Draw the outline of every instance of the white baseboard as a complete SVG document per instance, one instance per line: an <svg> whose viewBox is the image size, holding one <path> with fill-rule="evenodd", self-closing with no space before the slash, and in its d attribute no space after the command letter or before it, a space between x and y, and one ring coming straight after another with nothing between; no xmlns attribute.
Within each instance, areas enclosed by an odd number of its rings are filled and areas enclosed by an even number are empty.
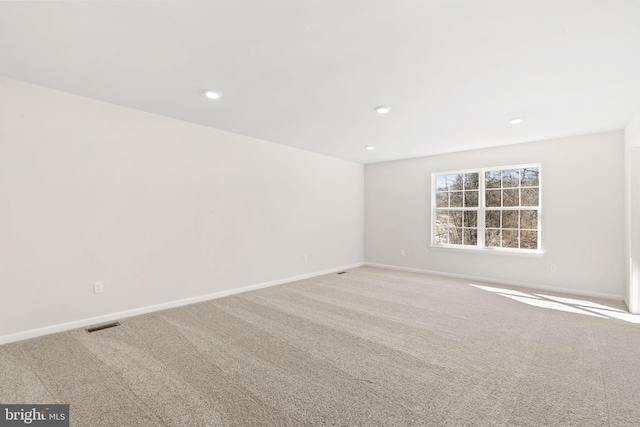
<svg viewBox="0 0 640 427"><path fill-rule="evenodd" d="M585 291L568 288L545 286L533 283L528 283L512 281L508 281L491 278L464 275L435 271L390 265L365 262L364 265L369 266L404 271L428 274L470 280L520 287L546 291L557 292L575 295L600 298L621 301L625 301L624 296L597 292Z"/></svg>
<svg viewBox="0 0 640 427"><path fill-rule="evenodd" d="M125 318L196 303L259 289L319 276L357 267L363 266L364 262L348 265L282 279L204 295L148 306L123 311L79 320L20 332L8 335L0 336L0 345L51 334L118 320Z"/></svg>

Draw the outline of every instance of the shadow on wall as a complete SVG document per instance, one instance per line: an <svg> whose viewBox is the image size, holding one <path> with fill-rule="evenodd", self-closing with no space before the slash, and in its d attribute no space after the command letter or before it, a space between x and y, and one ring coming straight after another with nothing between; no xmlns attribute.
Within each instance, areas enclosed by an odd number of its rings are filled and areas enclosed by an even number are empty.
<svg viewBox="0 0 640 427"><path fill-rule="evenodd" d="M619 309L594 302L570 298L546 295L538 293L527 293L515 290L499 288L481 285L470 284L470 286L486 291L496 293L504 297L533 306L544 308L603 318L616 319L632 323L640 324L640 315L634 315Z"/></svg>

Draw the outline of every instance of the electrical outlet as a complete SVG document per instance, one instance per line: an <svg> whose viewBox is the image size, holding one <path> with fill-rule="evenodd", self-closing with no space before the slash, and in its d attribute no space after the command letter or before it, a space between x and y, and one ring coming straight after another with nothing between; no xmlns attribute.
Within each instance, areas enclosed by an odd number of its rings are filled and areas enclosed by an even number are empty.
<svg viewBox="0 0 640 427"><path fill-rule="evenodd" d="M400 255L403 256L405 256L405 250L403 249L400 250Z"/></svg>
<svg viewBox="0 0 640 427"><path fill-rule="evenodd" d="M94 282L94 292L95 294L102 293L104 289L104 285L103 282L99 281L98 282Z"/></svg>
<svg viewBox="0 0 640 427"><path fill-rule="evenodd" d="M308 256L309 255L305 254L303 256L303 261L306 262L308 261Z"/></svg>
<svg viewBox="0 0 640 427"><path fill-rule="evenodd" d="M551 265L550 263L550 271L554 272L557 271L557 265L552 263Z"/></svg>

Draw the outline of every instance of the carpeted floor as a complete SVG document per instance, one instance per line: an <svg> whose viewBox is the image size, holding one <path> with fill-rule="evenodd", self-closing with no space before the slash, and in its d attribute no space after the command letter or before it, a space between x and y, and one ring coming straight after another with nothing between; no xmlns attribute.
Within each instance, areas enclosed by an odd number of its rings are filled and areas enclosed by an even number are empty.
<svg viewBox="0 0 640 427"><path fill-rule="evenodd" d="M343 275L333 274L174 309L122 320L121 326L92 333L78 330L0 346L0 403L70 403L72 427L126 426L293 426L640 426L640 326L638 318L627 314L620 302L570 296L362 266Z"/></svg>

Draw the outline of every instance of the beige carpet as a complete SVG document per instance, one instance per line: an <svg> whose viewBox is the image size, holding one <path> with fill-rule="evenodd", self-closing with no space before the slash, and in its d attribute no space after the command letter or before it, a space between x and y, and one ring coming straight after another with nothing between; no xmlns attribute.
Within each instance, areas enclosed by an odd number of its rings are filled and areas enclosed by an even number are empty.
<svg viewBox="0 0 640 427"><path fill-rule="evenodd" d="M123 426L599 426L640 426L640 327L619 302L573 297L494 285L472 286L468 281L361 266L341 275L333 274L189 306L122 320L119 327L92 333L78 330L0 346L0 403L71 403L71 425L80 427Z"/></svg>

